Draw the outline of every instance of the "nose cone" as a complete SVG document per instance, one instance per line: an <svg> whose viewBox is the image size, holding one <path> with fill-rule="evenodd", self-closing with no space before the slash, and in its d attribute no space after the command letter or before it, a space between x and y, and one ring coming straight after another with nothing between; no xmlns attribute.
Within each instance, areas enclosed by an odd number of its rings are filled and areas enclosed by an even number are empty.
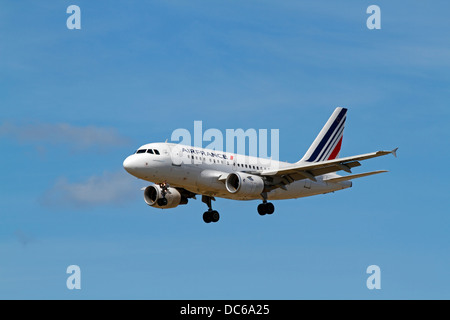
<svg viewBox="0 0 450 320"><path fill-rule="evenodd" d="M134 175L137 173L138 165L136 158L135 159L134 155L131 155L124 160L123 165L124 169L129 173L133 175Z"/></svg>

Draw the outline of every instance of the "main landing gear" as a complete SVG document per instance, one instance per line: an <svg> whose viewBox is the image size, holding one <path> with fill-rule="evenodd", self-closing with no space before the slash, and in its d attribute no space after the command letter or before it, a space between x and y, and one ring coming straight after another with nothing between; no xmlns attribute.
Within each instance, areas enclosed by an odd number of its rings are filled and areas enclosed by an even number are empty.
<svg viewBox="0 0 450 320"><path fill-rule="evenodd" d="M212 209L211 200L213 200L215 201L214 197L204 196L202 196L202 202L204 202L208 207L208 211L204 212L203 217L203 219L205 223L209 223L214 222L214 223L219 221L220 217L219 213L215 210Z"/></svg>
<svg viewBox="0 0 450 320"><path fill-rule="evenodd" d="M257 209L259 214L262 216L266 214L273 214L275 209L273 204L269 202L267 202L267 192L266 194L265 192L261 194L263 198L263 203L258 205Z"/></svg>
<svg viewBox="0 0 450 320"><path fill-rule="evenodd" d="M220 217L219 213L215 210L212 209L211 201L214 200L215 202L215 198L213 197L203 195L202 198L202 202L203 202L208 206L208 210L203 214L203 219L205 223L218 222L220 218ZM271 202L267 202L267 198L266 195L263 195L263 203L259 204L257 208L258 212L261 216L268 214L269 215L273 214L275 210L274 206Z"/></svg>

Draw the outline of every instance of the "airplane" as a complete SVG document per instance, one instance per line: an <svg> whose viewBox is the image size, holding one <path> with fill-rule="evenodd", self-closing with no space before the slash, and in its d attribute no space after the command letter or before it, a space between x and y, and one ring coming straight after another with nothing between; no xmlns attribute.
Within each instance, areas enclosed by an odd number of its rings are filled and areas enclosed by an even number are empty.
<svg viewBox="0 0 450 320"><path fill-rule="evenodd" d="M347 157L339 158L347 112L346 108L338 107L334 111L305 154L299 161L292 163L277 161L172 143L151 143L143 145L133 154L127 157L123 163L124 169L133 176L153 183L143 189L145 203L154 208L167 209L187 204L189 199L195 199L198 194L209 209L202 214L205 223L218 222L220 217L218 211L212 209L212 202L217 197L236 200L262 200L256 210L261 216L274 214L275 207L269 200L292 199L328 193L352 187L352 179L388 172L383 170L352 174L352 169L361 165L360 161L391 154L396 157L397 148L390 151L380 151ZM343 176L336 174L339 170L350 174Z"/></svg>

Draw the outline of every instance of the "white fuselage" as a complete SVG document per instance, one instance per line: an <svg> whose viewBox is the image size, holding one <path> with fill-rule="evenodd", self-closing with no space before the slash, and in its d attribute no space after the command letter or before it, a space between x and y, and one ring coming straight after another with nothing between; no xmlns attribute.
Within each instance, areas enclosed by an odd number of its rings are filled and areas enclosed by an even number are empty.
<svg viewBox="0 0 450 320"><path fill-rule="evenodd" d="M183 188L195 194L239 200L250 200L261 199L261 196L252 196L233 194L226 189L224 181L229 173L237 172L256 173L265 170L274 170L291 165L290 163L218 151L170 143L150 143L140 147L136 153L128 157L124 162L124 168L131 174L140 179L159 184L165 182L174 187ZM309 196L331 192L351 187L351 182L347 181L336 183L325 182L323 178L339 177L336 173L316 177L317 182L309 179L298 180L286 185L282 188L277 188L267 193L267 200L289 199Z"/></svg>

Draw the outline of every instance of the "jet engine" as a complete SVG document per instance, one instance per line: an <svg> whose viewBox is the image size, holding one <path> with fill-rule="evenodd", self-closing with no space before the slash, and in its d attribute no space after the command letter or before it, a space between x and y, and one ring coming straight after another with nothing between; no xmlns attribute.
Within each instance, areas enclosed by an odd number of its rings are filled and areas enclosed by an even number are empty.
<svg viewBox="0 0 450 320"><path fill-rule="evenodd" d="M155 184L149 186L145 188L144 193L144 199L146 203L150 206L163 209L174 208L180 205L188 203L188 199L184 196L175 188L171 187L167 187L163 189L161 186Z"/></svg>
<svg viewBox="0 0 450 320"><path fill-rule="evenodd" d="M239 172L229 174L225 182L226 189L233 194L251 197L258 196L263 192L264 188L264 180L260 176Z"/></svg>

